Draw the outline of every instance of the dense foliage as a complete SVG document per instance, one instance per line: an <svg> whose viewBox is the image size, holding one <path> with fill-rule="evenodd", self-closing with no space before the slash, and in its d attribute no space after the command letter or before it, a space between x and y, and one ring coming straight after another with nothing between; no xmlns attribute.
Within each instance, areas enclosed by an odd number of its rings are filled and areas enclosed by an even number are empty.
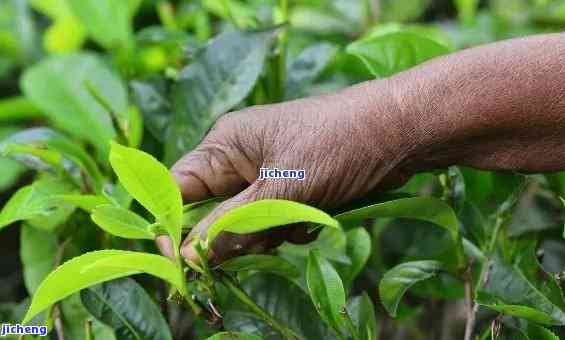
<svg viewBox="0 0 565 340"><path fill-rule="evenodd" d="M339 211L323 211L291 201L263 200L232 210L214 223L205 242L197 244L201 263L185 263L178 254L183 235L222 200L216 199L185 205L167 166L196 146L217 118L226 112L252 105L273 103L331 91L366 80L390 76L432 58L486 42L533 33L556 31L565 25L565 2L561 0L445 0L301 0L3 0L0 4L0 182L4 202L0 215L2 249L15 241L12 231L19 227L21 275L1 277L0 322L48 325L54 339L249 339L472 339L565 339L565 299L562 292L565 257L561 196L565 195L565 174L533 175L489 172L460 167L420 174L398 190L351 203ZM204 255L220 232L247 233L302 221L322 230L315 241L307 245L284 244L268 254L242 256L212 267ZM176 262L157 254L153 238L166 234L173 239ZM8 250L1 259L6 268L14 267Z"/></svg>

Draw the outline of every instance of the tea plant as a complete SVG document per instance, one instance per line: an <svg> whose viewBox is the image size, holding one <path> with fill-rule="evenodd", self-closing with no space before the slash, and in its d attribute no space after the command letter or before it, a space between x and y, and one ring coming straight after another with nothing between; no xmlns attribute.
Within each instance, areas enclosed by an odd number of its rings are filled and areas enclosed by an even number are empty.
<svg viewBox="0 0 565 340"><path fill-rule="evenodd" d="M0 229L20 223L20 253L24 284L30 298L17 303L0 304L0 322L44 324L60 339L354 339L435 338L555 339L565 336L565 302L561 274L565 269L560 196L565 195L564 174L538 175L505 174L458 167L417 175L401 189L361 199L337 210L323 211L296 202L264 199L229 211L209 228L206 238L195 243L200 262L188 262L178 254L182 238L223 199L219 198L183 205L181 194L167 167L196 146L220 115L232 110L328 92L365 80L390 76L427 60L468 46L522 34L559 29L565 23L559 1L492 0L486 8L471 0L454 0L458 18L440 23L411 23L433 12L429 1L398 0L366 1L274 1L10 0L0 3L0 153L0 190L8 189L0 216ZM286 243L265 254L249 254L211 265L206 255L220 233L251 233L298 222L308 223L312 232L320 232L316 240L304 246ZM172 238L173 258L157 255L153 240L162 234ZM16 296L6 282L6 294Z"/></svg>

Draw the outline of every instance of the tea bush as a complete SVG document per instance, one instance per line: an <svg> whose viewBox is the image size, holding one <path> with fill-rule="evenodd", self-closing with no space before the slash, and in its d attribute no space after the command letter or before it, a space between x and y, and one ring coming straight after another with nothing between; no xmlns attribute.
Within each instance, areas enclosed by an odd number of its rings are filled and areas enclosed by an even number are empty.
<svg viewBox="0 0 565 340"><path fill-rule="evenodd" d="M458 339L558 339L565 336L565 299L562 292L565 267L560 196L565 193L565 174L535 175L490 172L460 167L416 175L400 189L356 201L336 211L323 211L300 203L281 200L263 200L235 208L213 223L205 239L196 244L200 262L185 262L178 252L183 236L225 198L218 198L184 205L168 166L196 146L219 116L231 110L328 92L366 80L390 76L434 57L475 45L520 35L558 30L565 25L564 1L492 0L486 3L475 0L434 1L430 0L310 0L306 1L270 0L5 0L0 3L0 187L4 203L0 215L2 247L12 249L15 227L20 229L19 259L6 250L2 257L5 269L17 265L16 274L1 277L0 322L48 325L52 339L156 339ZM268 253L240 256L219 264L210 264L205 255L220 232L250 233L299 222L306 223L320 234L310 245L284 244ZM158 254L152 240L166 234L173 242L173 259Z"/></svg>

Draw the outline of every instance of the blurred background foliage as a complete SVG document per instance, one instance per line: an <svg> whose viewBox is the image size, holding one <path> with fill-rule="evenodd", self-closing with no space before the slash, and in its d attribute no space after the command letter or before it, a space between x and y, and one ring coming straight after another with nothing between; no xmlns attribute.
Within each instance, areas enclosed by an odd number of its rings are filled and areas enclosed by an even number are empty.
<svg viewBox="0 0 565 340"><path fill-rule="evenodd" d="M288 0L288 10L282 11L277 0L0 0L0 138L4 157L0 158L0 206L36 176L21 164L21 160L36 169L56 168L60 163L81 190L103 184L103 175L108 173L107 140L118 137L153 154L171 165L180 155L194 147L216 118L227 111L251 105L276 102L333 91L374 77L386 77L435 56L493 41L537 33L562 31L565 26L565 0ZM563 223L558 195L565 195L565 174L529 176L526 181L519 175L452 168L448 172L419 174L399 192L442 197L451 200L463 225L493 225L485 222L511 210L507 231L508 239L534 238L540 241L535 254L545 270L556 275L565 271L565 243L561 237ZM116 247L155 250L151 243L130 245L119 239L106 240L92 228L80 228L91 223L87 216L68 207L40 222L31 220L22 228L0 228L0 321L18 320L25 309L26 299L41 277L64 258L110 243ZM459 339L464 319L460 300L464 293L461 283L442 275L428 283L421 283L400 307L399 318L394 321L378 310L381 339ZM409 219L381 220L370 226L374 250L353 291L373 291L382 274L397 263L412 260L445 258L451 256L446 232ZM202 104L194 81L182 81L195 74L223 76L236 68L238 86L216 96L212 105ZM166 315L176 338L203 338L209 331L207 326L171 307ZM67 138L94 157L97 165L89 167L80 155L61 163L43 149L46 142L68 157ZM236 29L243 31L263 30L281 24L286 24L277 46L284 46L284 54L267 48L275 35L221 35ZM316 241L339 261L335 248L345 252L345 235L326 235ZM64 316L83 320L86 312L79 302L70 301L62 306ZM69 339L82 339L82 324L65 319L65 332ZM475 244L484 244L489 230L467 228L465 237ZM50 194L65 189L42 174L38 186ZM167 295L151 280L139 279L155 298ZM53 257L66 235L74 235L63 256ZM39 126L50 126L62 131L63 137L55 137L48 131L27 130ZM75 162L94 172L88 183L84 183ZM269 278L275 296L287 286L278 278ZM70 221L56 237L47 225L59 225L61 220ZM478 320L487 328L494 314L485 310ZM254 278L248 285L262 287L268 278ZM15 142L10 136L23 131L29 131ZM216 89L214 77L201 77ZM112 197L120 199L119 189L112 188ZM399 34L406 38L405 44L397 44ZM23 150L35 156L22 159ZM512 195L524 180L524 189ZM552 328L563 336L561 327ZM237 323L237 317L224 321Z"/></svg>

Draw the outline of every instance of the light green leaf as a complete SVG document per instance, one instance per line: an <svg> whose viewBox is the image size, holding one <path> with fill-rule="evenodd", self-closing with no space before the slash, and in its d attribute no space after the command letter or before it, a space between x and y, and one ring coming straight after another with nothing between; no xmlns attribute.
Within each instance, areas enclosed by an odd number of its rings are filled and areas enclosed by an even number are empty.
<svg viewBox="0 0 565 340"><path fill-rule="evenodd" d="M29 294L33 295L42 280L54 269L56 256L58 247L57 236L55 233L37 229L27 225L21 227L20 246L20 256L23 267L24 282Z"/></svg>
<svg viewBox="0 0 565 340"><path fill-rule="evenodd" d="M93 285L117 278L142 273L147 273L158 277L170 283L179 289L182 281L177 268L173 262L165 257L152 254L118 250L102 250L87 253L66 262L49 274L45 280L41 283L33 297L32 302L22 323L26 323L39 313L55 303L76 292Z"/></svg>
<svg viewBox="0 0 565 340"><path fill-rule="evenodd" d="M212 335L213 336L207 338L206 340L262 340L263 338L257 335L247 333L227 332L222 332Z"/></svg>
<svg viewBox="0 0 565 340"><path fill-rule="evenodd" d="M167 137L166 150L166 164L172 163L185 153L191 150L199 143L216 119L242 101L252 89L263 69L263 65L271 44L279 30L272 30L246 33L237 31L223 33L214 39L203 49L198 52L193 62L181 71L178 82L173 89L173 110L174 114Z"/></svg>
<svg viewBox="0 0 565 340"><path fill-rule="evenodd" d="M78 194L67 194L65 195L54 195L51 200L53 202L61 202L73 205L85 211L90 213L97 207L102 205L106 205L112 203L104 196L100 195Z"/></svg>
<svg viewBox="0 0 565 340"><path fill-rule="evenodd" d="M455 213L451 207L439 199L431 197L415 197L411 198L405 198L372 205L342 213L334 216L344 227L356 227L362 224L364 220L371 218L409 218L431 222L447 230L456 246L455 250L458 257L457 262L461 265L464 263L462 243L459 231L459 223Z"/></svg>
<svg viewBox="0 0 565 340"><path fill-rule="evenodd" d="M118 339L123 340L172 340L169 327L163 317L159 308L143 288L143 287L130 278L125 278L107 282L82 290L80 294L82 302L86 308L92 315L105 324L111 327L115 332Z"/></svg>
<svg viewBox="0 0 565 340"><path fill-rule="evenodd" d="M339 228L339 223L330 216L324 212L315 208L302 204L285 200L272 200L268 199L249 203L231 210L215 221L210 227L207 232L207 240L210 245L220 232L230 232L238 234L252 233L288 224L303 222L309 222L323 225L335 228Z"/></svg>
<svg viewBox="0 0 565 340"><path fill-rule="evenodd" d="M164 227L172 238L176 249L178 249L181 239L182 211L182 198L178 187L172 175L169 170L152 156L144 152L112 143L110 158L110 162L121 183L132 196L142 205L154 215L158 223Z"/></svg>
<svg viewBox="0 0 565 340"><path fill-rule="evenodd" d="M400 300L409 288L416 283L431 278L442 270L444 270L442 263L435 261L415 261L400 264L385 273L379 285L379 293L383 305L389 314L393 317L397 317L397 310Z"/></svg>
<svg viewBox="0 0 565 340"><path fill-rule="evenodd" d="M475 18L478 8L479 4L479 0L455 0L454 2L458 12L458 18L461 23L465 25L471 25Z"/></svg>
<svg viewBox="0 0 565 340"><path fill-rule="evenodd" d="M353 323L356 327L361 340L375 340L378 336L378 329L374 306L370 298L365 291L363 294L352 298L348 303L347 309Z"/></svg>
<svg viewBox="0 0 565 340"><path fill-rule="evenodd" d="M291 263L280 257L265 255L246 255L227 260L217 267L220 270L236 272L247 271L254 271L267 272L280 275L284 277L290 277L288 278L296 277L300 275L297 268Z"/></svg>
<svg viewBox="0 0 565 340"><path fill-rule="evenodd" d="M132 38L132 31L130 15L129 1L97 0L67 0L73 13L81 22L85 27L89 35L99 44L108 49L127 46Z"/></svg>
<svg viewBox="0 0 565 340"><path fill-rule="evenodd" d="M138 215L124 208L112 205L102 205L95 208L91 216L92 220L101 228L105 231L116 236L131 239L147 239L152 240L156 237L149 229L150 223Z"/></svg>
<svg viewBox="0 0 565 340"><path fill-rule="evenodd" d="M346 304L344 287L340 278L336 271L328 261L320 256L318 250L313 250L310 254L308 261L306 276L310 296L316 309L324 321L333 328L339 334L343 324L343 314Z"/></svg>
<svg viewBox="0 0 565 340"><path fill-rule="evenodd" d="M126 88L119 78L96 55L83 53L52 56L44 59L27 70L21 79L21 87L26 96L52 120L58 127L79 138L85 139L93 145L102 155L106 155L108 151L108 142L116 135L108 112L87 88L86 84L95 89L98 94L109 104L113 112L118 114L127 112L128 105Z"/></svg>
<svg viewBox="0 0 565 340"><path fill-rule="evenodd" d="M432 58L448 53L449 49L445 46L429 39L410 32L397 32L361 40L351 43L347 48L347 52L360 58L374 76L381 77L387 77L399 72L405 70Z"/></svg>

